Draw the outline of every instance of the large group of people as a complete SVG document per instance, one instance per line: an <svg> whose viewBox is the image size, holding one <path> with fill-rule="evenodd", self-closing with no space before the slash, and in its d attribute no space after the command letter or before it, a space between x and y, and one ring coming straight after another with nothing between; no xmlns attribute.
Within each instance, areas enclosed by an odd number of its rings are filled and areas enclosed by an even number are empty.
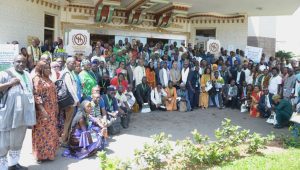
<svg viewBox="0 0 300 170"><path fill-rule="evenodd" d="M16 56L14 60L14 67L0 73L1 110L0 123L0 169L27 169L18 163L21 148L27 127L32 127L32 142L33 154L39 163L49 160L54 160L59 146L65 147L63 156L72 158L81 159L88 157L105 148L108 136L120 133L120 127L128 128L131 113L150 110L189 112L198 109L209 109L210 107L248 110L251 117L269 118L272 113L276 114L276 122L275 128L281 128L288 125L292 112L297 108L300 83L300 74L297 62L262 55L259 64L247 59L242 50L230 51L221 48L220 54L211 54L203 49L196 46L175 43L171 44L156 43L142 44L138 39L131 42L126 38L124 42L120 40L116 45L113 40L108 42L99 41L93 45L93 51L89 57L79 54L68 57L63 49L63 41L60 39L52 45L47 42L41 47L39 39L34 39L28 48L22 48L20 55Z"/></svg>

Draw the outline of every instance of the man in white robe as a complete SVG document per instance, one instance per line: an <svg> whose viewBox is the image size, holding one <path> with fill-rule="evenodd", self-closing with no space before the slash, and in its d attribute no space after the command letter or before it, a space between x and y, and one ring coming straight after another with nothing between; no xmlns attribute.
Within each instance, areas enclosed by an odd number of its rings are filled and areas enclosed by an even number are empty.
<svg viewBox="0 0 300 170"><path fill-rule="evenodd" d="M34 103L33 88L32 81L28 72L24 71L26 64L26 60L24 56L19 55L15 57L14 62L14 67L0 73L0 91L3 95L1 99L0 114L0 170L15 169L20 169L25 170L29 168L21 166L18 162L20 158L20 153L25 136L26 132L27 126L31 126L35 125L36 121L35 107Z"/></svg>

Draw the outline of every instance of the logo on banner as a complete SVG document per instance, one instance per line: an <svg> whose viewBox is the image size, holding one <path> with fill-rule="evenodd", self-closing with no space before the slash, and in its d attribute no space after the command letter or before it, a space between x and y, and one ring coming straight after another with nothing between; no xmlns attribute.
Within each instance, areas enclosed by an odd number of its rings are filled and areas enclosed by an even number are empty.
<svg viewBox="0 0 300 170"><path fill-rule="evenodd" d="M66 33L66 39L68 39L66 49L68 55L83 54L83 55L88 56L92 53L92 48L90 44L90 33L86 30L76 30L72 29L69 33Z"/></svg>
<svg viewBox="0 0 300 170"><path fill-rule="evenodd" d="M72 40L74 44L79 45L85 45L87 41L87 36L80 33L73 35Z"/></svg>
<svg viewBox="0 0 300 170"><path fill-rule="evenodd" d="M208 39L207 46L207 51L213 54L216 54L220 52L220 46L221 48L220 41L218 40L210 39L209 41Z"/></svg>
<svg viewBox="0 0 300 170"><path fill-rule="evenodd" d="M209 50L213 53L217 53L218 52L220 47L219 48L219 44L214 42L215 43L211 43L209 47Z"/></svg>

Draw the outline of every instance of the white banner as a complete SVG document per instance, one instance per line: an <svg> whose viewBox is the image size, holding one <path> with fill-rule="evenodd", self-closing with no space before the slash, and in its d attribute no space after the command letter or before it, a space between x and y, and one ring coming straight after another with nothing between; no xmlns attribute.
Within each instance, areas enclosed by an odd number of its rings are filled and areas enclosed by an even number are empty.
<svg viewBox="0 0 300 170"><path fill-rule="evenodd" d="M262 50L264 49L258 47L246 46L245 52L245 56L250 60L251 60L256 63L259 63L261 59L262 54Z"/></svg>
<svg viewBox="0 0 300 170"><path fill-rule="evenodd" d="M12 44L0 44L0 71L2 71L8 68L12 65L15 55L16 57L19 53L19 46L17 43L16 45Z"/></svg>
<svg viewBox="0 0 300 170"><path fill-rule="evenodd" d="M66 49L68 55L83 54L86 56L90 55L92 52L92 48L90 44L90 33L86 30L76 30L72 29L68 34L68 41Z"/></svg>
<svg viewBox="0 0 300 170"><path fill-rule="evenodd" d="M207 52L210 52L212 54L216 54L220 53L221 45L219 40L218 40L211 39L207 41Z"/></svg>

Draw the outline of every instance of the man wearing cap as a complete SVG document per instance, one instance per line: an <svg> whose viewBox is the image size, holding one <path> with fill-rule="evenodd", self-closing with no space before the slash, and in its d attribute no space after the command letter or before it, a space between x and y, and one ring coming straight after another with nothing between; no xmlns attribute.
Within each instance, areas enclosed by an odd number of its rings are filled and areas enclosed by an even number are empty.
<svg viewBox="0 0 300 170"><path fill-rule="evenodd" d="M103 102L104 100L105 110L103 109L101 110L103 115L107 115L107 119L108 121L107 123L109 127L110 125L118 120L119 113L119 109L117 99L115 98L116 92L116 90L114 86L109 86L107 89L107 94L103 95L102 96Z"/></svg>
<svg viewBox="0 0 300 170"><path fill-rule="evenodd" d="M280 95L274 95L272 98L272 99L274 102L273 108L275 112L276 116L277 124L273 127L278 129L288 125L290 118L293 112L292 108L292 104L287 100L285 99L281 99Z"/></svg>

